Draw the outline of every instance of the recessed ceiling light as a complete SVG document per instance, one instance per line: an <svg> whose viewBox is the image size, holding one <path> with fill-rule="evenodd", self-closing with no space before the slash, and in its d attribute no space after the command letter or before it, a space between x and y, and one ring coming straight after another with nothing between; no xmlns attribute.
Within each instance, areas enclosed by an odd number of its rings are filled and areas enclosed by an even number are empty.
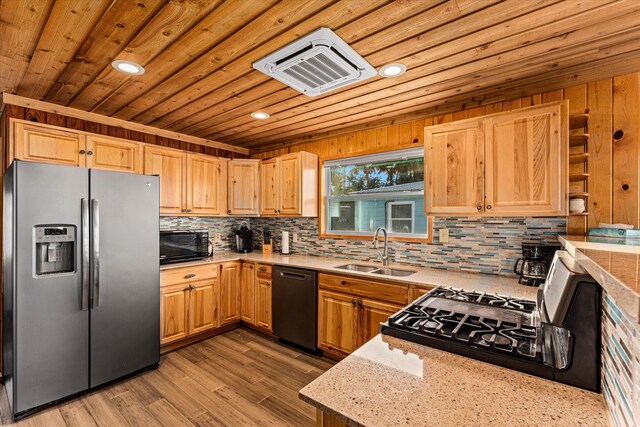
<svg viewBox="0 0 640 427"><path fill-rule="evenodd" d="M263 112L253 112L252 114L251 112L251 117L255 119L262 120L268 119L271 116L267 113Z"/></svg>
<svg viewBox="0 0 640 427"><path fill-rule="evenodd" d="M145 70L142 66L131 61L123 60L114 60L111 65L117 70L124 73L132 75L139 75L144 74Z"/></svg>
<svg viewBox="0 0 640 427"><path fill-rule="evenodd" d="M405 65L400 63L394 63L392 64L388 64L382 67L379 71L380 76L388 78L392 77L396 77L401 75L405 73L407 69Z"/></svg>

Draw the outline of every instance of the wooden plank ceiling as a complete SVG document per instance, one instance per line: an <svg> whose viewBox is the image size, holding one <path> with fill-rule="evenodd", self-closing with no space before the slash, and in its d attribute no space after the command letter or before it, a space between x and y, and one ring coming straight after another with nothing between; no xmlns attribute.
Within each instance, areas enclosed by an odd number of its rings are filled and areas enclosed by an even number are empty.
<svg viewBox="0 0 640 427"><path fill-rule="evenodd" d="M547 90L640 70L640 0L343 0L7 0L0 1L0 90L67 106L244 147L255 148L327 134L342 129L381 123L418 113L422 114L516 98ZM251 68L254 61L322 26L331 28L375 67L398 61L409 67L405 75L390 80L378 77L311 99ZM113 59L133 60L147 68L144 75L130 77L111 68ZM272 117L262 122L250 118L251 111L267 111Z"/></svg>

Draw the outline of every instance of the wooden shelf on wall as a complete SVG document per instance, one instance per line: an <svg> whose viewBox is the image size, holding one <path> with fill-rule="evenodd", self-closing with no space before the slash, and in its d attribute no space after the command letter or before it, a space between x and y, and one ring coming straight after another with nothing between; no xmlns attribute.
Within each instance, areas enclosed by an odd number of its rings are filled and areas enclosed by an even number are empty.
<svg viewBox="0 0 640 427"><path fill-rule="evenodd" d="M583 114L573 114L569 116L569 128L572 129L579 129L584 128L587 124L589 118L589 114L585 113Z"/></svg>
<svg viewBox="0 0 640 427"><path fill-rule="evenodd" d="M589 194L586 192L576 192L572 193L569 193L569 198L588 198Z"/></svg>
<svg viewBox="0 0 640 427"><path fill-rule="evenodd" d="M570 175L569 177L569 181L572 182L584 181L588 179L589 175L588 173L581 173L583 174L578 174Z"/></svg>
<svg viewBox="0 0 640 427"><path fill-rule="evenodd" d="M590 135L586 133L582 133L580 134L576 134L570 135L569 139L569 143L570 147L582 146L583 145L587 143Z"/></svg>

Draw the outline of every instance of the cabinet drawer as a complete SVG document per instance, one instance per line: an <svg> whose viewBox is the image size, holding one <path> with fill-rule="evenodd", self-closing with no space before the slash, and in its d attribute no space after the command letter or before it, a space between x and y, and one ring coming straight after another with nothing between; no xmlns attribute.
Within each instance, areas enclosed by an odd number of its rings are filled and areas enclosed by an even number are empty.
<svg viewBox="0 0 640 427"><path fill-rule="evenodd" d="M365 279L360 279L342 276L320 273L318 281L319 287L348 294L361 296L378 300L400 304L407 304L408 287L405 285L398 285L381 282Z"/></svg>
<svg viewBox="0 0 640 427"><path fill-rule="evenodd" d="M272 278L272 266L267 264L257 264L257 276L261 278L270 279Z"/></svg>
<svg viewBox="0 0 640 427"><path fill-rule="evenodd" d="M195 266L171 269L163 271L161 271L160 278L160 286L162 287L181 283L198 281L208 279L217 278L219 265L217 264L206 264L208 265Z"/></svg>

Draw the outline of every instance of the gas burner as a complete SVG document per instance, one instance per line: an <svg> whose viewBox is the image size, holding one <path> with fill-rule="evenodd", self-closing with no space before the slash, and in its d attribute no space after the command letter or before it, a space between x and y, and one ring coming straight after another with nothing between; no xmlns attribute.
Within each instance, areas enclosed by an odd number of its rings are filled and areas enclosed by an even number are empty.
<svg viewBox="0 0 640 427"><path fill-rule="evenodd" d="M496 294L489 294L482 292L460 290L456 290L451 288L437 288L430 293L431 296L446 299L462 301L474 303L523 311L530 314L536 310L536 302L517 298L513 298Z"/></svg>

